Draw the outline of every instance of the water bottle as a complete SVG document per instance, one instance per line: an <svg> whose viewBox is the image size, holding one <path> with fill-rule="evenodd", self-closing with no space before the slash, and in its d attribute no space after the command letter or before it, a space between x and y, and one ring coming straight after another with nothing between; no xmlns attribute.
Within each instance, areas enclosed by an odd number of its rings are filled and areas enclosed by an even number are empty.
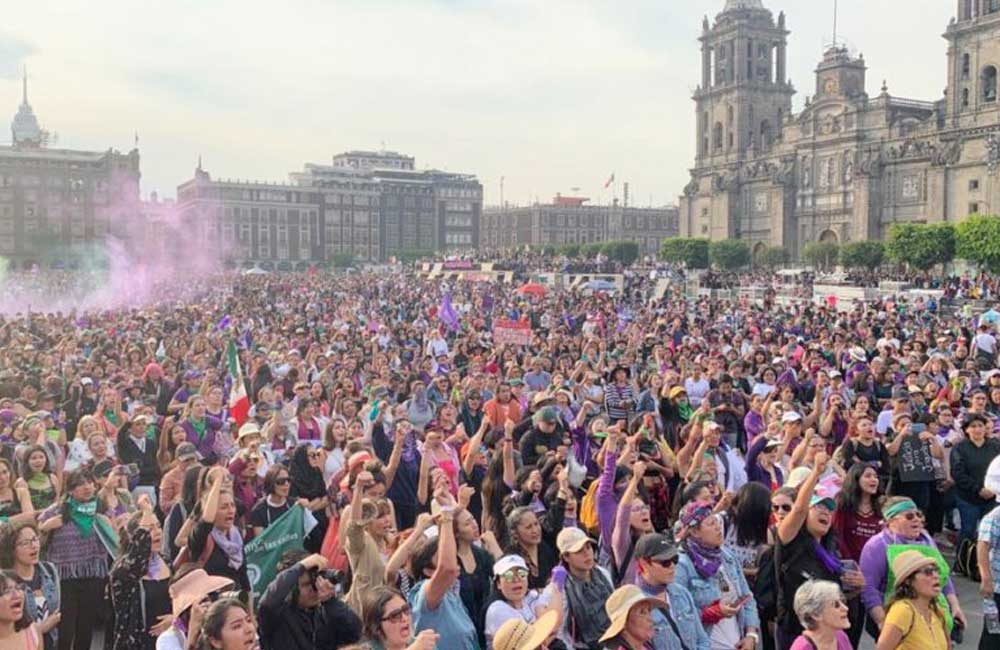
<svg viewBox="0 0 1000 650"><path fill-rule="evenodd" d="M983 609L984 623L989 634L1000 634L1000 613L993 598L983 598Z"/></svg>

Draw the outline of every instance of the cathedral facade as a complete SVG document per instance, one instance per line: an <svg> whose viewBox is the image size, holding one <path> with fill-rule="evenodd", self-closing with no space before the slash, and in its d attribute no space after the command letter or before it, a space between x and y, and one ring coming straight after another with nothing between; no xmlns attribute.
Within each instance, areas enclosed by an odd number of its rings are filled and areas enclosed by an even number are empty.
<svg viewBox="0 0 1000 650"><path fill-rule="evenodd" d="M1000 106L996 95L1000 62L1000 0L957 0L957 12L943 35L948 40L948 82L944 97L931 102L891 96L884 81L877 96L866 93L866 60L835 44L825 51L815 71L815 87L801 111L793 115L791 101L795 90L787 76L787 30L784 12L775 17L759 0L729 0L712 24L705 18L700 39L702 54L701 81L693 97L697 112L697 151L691 178L680 199L680 236L747 239L756 257L770 246L782 246L796 259L806 243L817 241L843 243L885 238L892 223L958 221L972 213L1000 213L1000 185L996 173L1000 158Z"/></svg>

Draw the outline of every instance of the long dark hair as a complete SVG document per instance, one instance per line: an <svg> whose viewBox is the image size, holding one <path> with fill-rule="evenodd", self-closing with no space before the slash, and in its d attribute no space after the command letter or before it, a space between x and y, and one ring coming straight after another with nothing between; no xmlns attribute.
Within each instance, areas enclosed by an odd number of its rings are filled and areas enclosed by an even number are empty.
<svg viewBox="0 0 1000 650"><path fill-rule="evenodd" d="M856 463L848 471L841 490L837 498L837 512L855 514L861 505L862 497L862 489L860 485L860 480L866 470L871 469L879 480L879 493L883 488L877 469L868 463ZM878 492L871 497L873 510L878 511Z"/></svg>
<svg viewBox="0 0 1000 650"><path fill-rule="evenodd" d="M730 511L732 521L736 534L736 543L741 546L753 546L767 543L767 529L771 511L771 494L767 487L756 481L750 481L742 486L738 492Z"/></svg>
<svg viewBox="0 0 1000 650"><path fill-rule="evenodd" d="M186 470L183 479L181 493L181 501L185 511L189 514L193 511L200 497L200 481L203 472L207 472L207 468L200 465L196 465Z"/></svg>
<svg viewBox="0 0 1000 650"><path fill-rule="evenodd" d="M27 482L34 477L35 473L30 466L30 457L37 452L43 454L45 461L45 465L41 471L44 474L52 474L51 461L45 447L38 445L32 445L22 454L21 474Z"/></svg>
<svg viewBox="0 0 1000 650"><path fill-rule="evenodd" d="M65 522L70 521L69 499L73 490L87 482L95 484L95 496L96 494L96 487L95 480L90 471L84 468L79 468L66 474L65 484L60 503L60 514ZM98 499L98 511L102 511L102 500Z"/></svg>
<svg viewBox="0 0 1000 650"><path fill-rule="evenodd" d="M211 641L220 641L228 611L232 608L238 608L248 614L247 608L241 600L234 598L222 598L210 606L202 624L202 635L198 646L199 650L214 650Z"/></svg>

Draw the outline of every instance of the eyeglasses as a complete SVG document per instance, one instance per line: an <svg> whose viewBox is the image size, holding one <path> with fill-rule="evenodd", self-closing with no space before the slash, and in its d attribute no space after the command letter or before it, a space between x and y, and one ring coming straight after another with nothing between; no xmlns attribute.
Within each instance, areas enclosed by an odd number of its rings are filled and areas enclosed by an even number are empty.
<svg viewBox="0 0 1000 650"><path fill-rule="evenodd" d="M399 623L405 617L411 617L411 609L408 604L400 607L390 612L381 618L381 622Z"/></svg>
<svg viewBox="0 0 1000 650"><path fill-rule="evenodd" d="M935 564L924 567L917 572L920 574L926 576L936 576L940 575L940 571L939 567Z"/></svg>
<svg viewBox="0 0 1000 650"><path fill-rule="evenodd" d="M288 485L290 483L290 479L286 477L287 478L279 478L274 481L275 485L280 486Z"/></svg>
<svg viewBox="0 0 1000 650"><path fill-rule="evenodd" d="M846 600L842 598L838 598L832 603L834 607L842 608L848 610L849 606Z"/></svg>
<svg viewBox="0 0 1000 650"><path fill-rule="evenodd" d="M20 588L16 585L11 585L0 590L0 598L8 598L21 592Z"/></svg>
<svg viewBox="0 0 1000 650"><path fill-rule="evenodd" d="M638 513L646 512L650 511L650 506L641 502L640 504L633 504L631 507L631 512Z"/></svg>
<svg viewBox="0 0 1000 650"><path fill-rule="evenodd" d="M528 570L521 568L514 568L516 569L511 569L502 574L501 577L504 582L512 582L516 580L521 580L526 579L528 575Z"/></svg>
<svg viewBox="0 0 1000 650"><path fill-rule="evenodd" d="M669 568L678 564L679 559L678 555L668 559L660 560L650 560L654 563L664 568Z"/></svg>
<svg viewBox="0 0 1000 650"><path fill-rule="evenodd" d="M785 513L791 512L793 506L790 504L772 504L771 508L773 512L787 512Z"/></svg>
<svg viewBox="0 0 1000 650"><path fill-rule="evenodd" d="M39 537L35 536L27 539L20 540L15 543L18 548L25 548L33 546L40 545L40 541Z"/></svg>

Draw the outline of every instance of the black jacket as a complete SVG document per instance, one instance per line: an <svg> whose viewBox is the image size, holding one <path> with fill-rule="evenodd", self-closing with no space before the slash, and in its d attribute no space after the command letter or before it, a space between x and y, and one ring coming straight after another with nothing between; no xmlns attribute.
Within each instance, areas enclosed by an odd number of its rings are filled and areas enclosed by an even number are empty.
<svg viewBox="0 0 1000 650"><path fill-rule="evenodd" d="M160 479L160 470L156 456L157 452L157 446L153 440L146 438L145 443L145 451L141 451L136 443L126 431L122 431L118 436L117 449L119 461L124 465L135 464L139 467L138 484L145 486L158 486Z"/></svg>
<svg viewBox="0 0 1000 650"><path fill-rule="evenodd" d="M977 493L984 487L984 481L987 469L992 460L1000 453L1000 440L987 438L981 447L977 447L966 437L951 449L950 458L952 479L956 482L957 495L966 502L976 505L985 505L993 501L984 499Z"/></svg>
<svg viewBox="0 0 1000 650"><path fill-rule="evenodd" d="M302 609L293 602L292 592L304 570L301 564L297 563L278 575L262 596L259 609L260 642L262 650L331 650L358 642L361 638L362 624L357 615L341 600L334 597L313 610Z"/></svg>

